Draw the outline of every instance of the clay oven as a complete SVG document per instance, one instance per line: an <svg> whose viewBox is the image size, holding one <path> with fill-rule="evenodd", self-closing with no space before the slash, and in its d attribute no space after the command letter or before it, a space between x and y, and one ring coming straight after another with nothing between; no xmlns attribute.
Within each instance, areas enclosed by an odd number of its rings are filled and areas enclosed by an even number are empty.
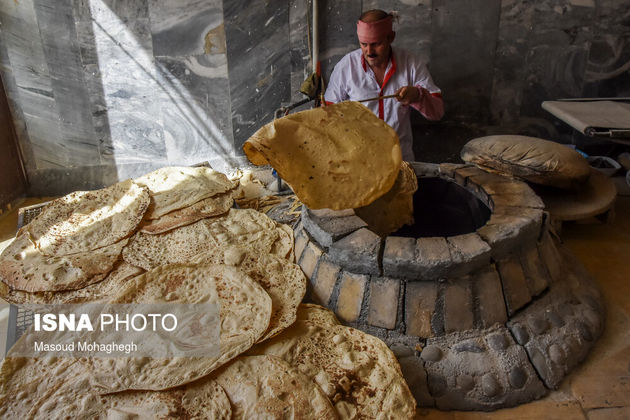
<svg viewBox="0 0 630 420"><path fill-rule="evenodd" d="M558 386L567 373L583 360L603 330L604 311L599 293L586 271L564 248L550 228L542 201L525 183L488 173L469 165L412 163L420 185L414 199L416 223L384 238L378 236L351 210L336 211L303 209L301 219L295 230L296 258L310 281L310 299L333 310L344 323L384 339L398 357L405 376L420 406L433 406L443 409L488 410L517 405L540 397Z"/></svg>

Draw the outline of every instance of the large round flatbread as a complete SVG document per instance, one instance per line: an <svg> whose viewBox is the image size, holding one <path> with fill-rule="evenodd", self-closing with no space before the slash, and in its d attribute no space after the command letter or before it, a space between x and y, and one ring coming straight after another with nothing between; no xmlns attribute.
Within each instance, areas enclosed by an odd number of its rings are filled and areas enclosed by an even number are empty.
<svg viewBox="0 0 630 420"><path fill-rule="evenodd" d="M368 228L382 237L389 235L405 225L413 225L414 221L413 196L418 188L418 181L415 173L413 169L407 162L403 162L400 172L393 187L384 195L367 206L355 209L355 214L368 224Z"/></svg>
<svg viewBox="0 0 630 420"><path fill-rule="evenodd" d="M305 295L307 282L305 275L298 265L276 255L260 253L250 248L238 247L228 247L218 252L202 253L193 258L192 263L219 263L237 267L261 285L271 298L272 302L272 312L268 330L259 341L263 341L275 335L289 326L295 321L297 308Z"/></svg>
<svg viewBox="0 0 630 420"><path fill-rule="evenodd" d="M294 232L292 228L286 224L282 223L277 223L277 231L279 236L277 240L273 244L270 253L283 257L291 262L295 262L294 247Z"/></svg>
<svg viewBox="0 0 630 420"><path fill-rule="evenodd" d="M37 292L67 290L76 290L100 281L105 278L119 258L127 239L112 244L95 250L63 256L46 256L38 249L30 239L28 232L22 231L0 255L0 280L13 289L31 292Z"/></svg>
<svg viewBox="0 0 630 420"><path fill-rule="evenodd" d="M181 418L216 419L231 419L230 403L223 389L214 381L207 377L190 384L166 391L128 391L100 396L90 385L89 378L82 364L71 358L56 358L6 358L0 368L2 380L0 387L0 417L9 418L57 419L80 418L98 419L131 418L139 420Z"/></svg>
<svg viewBox="0 0 630 420"><path fill-rule="evenodd" d="M61 256L90 251L113 244L128 236L136 229L150 202L148 190L136 184L129 179L103 189L92 191L77 191L55 200L48 204L22 231L27 231L39 250L46 256Z"/></svg>
<svg viewBox="0 0 630 420"><path fill-rule="evenodd" d="M218 354L205 357L183 357L161 358L137 357L99 358L88 359L86 363L90 367L92 383L102 394L132 389L141 390L162 390L185 384L202 377L250 348L268 329L272 306L270 296L253 280L236 268L223 265L173 264L160 267L132 279L110 303L202 303L219 305L220 323L220 350ZM103 337L102 342L110 341Z"/></svg>
<svg viewBox="0 0 630 420"><path fill-rule="evenodd" d="M131 238L128 246L124 248L123 253L124 260L134 265L150 270L161 265L188 262L194 256L202 252L218 251L223 248L233 245L251 247L262 253L269 253L279 237L277 223L262 213L249 209L231 209L227 215L208 219L203 219L195 223L172 230L163 234L152 235L139 232Z"/></svg>
<svg viewBox="0 0 630 420"><path fill-rule="evenodd" d="M78 361L78 359L65 357L28 358L22 357L6 357L0 366L0 418L25 418L28 413L37 401L51 389L56 389L64 382L85 371ZM19 339L25 341L29 336L25 334Z"/></svg>
<svg viewBox="0 0 630 420"><path fill-rule="evenodd" d="M520 178L530 182L568 189L577 189L587 180L590 174L590 168L587 160L576 151L564 145L554 142L537 138L517 135L494 135L478 138L470 141L461 149L461 158L466 162L473 163L483 169L508 176Z"/></svg>
<svg viewBox="0 0 630 420"><path fill-rule="evenodd" d="M309 321L296 321L292 326L273 338L255 346L246 354L251 355L265 354L280 357L317 383L331 400L340 418L356 419L371 418L379 419L386 418L414 418L416 403L403 377L397 360L386 344L377 338L355 329L339 325L322 325Z"/></svg>
<svg viewBox="0 0 630 420"><path fill-rule="evenodd" d="M366 107L356 102L344 102L337 104L296 113L276 120L262 127L248 139L243 148L250 161L256 165L270 164L292 188L302 203L313 209L328 208L335 210L365 206L389 191L396 179L402 161L400 145L396 132L382 120L378 118Z"/></svg>
<svg viewBox="0 0 630 420"><path fill-rule="evenodd" d="M156 219L175 210L187 207L203 199L224 193L235 188L236 184L229 180L226 175L206 167L164 167L133 180L138 184L148 188L151 198L151 203L144 218L151 219Z"/></svg>
<svg viewBox="0 0 630 420"><path fill-rule="evenodd" d="M0 282L0 297L10 303L15 304L62 304L92 302L98 302L108 300L120 292L128 280L143 273L143 269L134 266L123 261L118 261L111 272L102 280L79 289L75 290L68 290L41 292L33 292L33 293L12 289L3 282Z"/></svg>
<svg viewBox="0 0 630 420"><path fill-rule="evenodd" d="M232 414L234 420L263 419L336 419L337 415L330 402L319 386L286 362L273 356L250 356L238 358L225 367L215 372L212 376L225 391L233 407Z"/></svg>
<svg viewBox="0 0 630 420"><path fill-rule="evenodd" d="M47 390L45 394L37 398L26 414L27 418L46 419L88 418L93 419L127 419L142 420L183 418L228 420L233 417L229 399L222 388L208 376L193 383L164 391L125 391L112 394L100 395L90 387L89 376L83 372L75 377Z"/></svg>
<svg viewBox="0 0 630 420"><path fill-rule="evenodd" d="M164 215L157 219L151 220L141 226L140 232L152 234L158 234L167 232L178 227L188 225L205 218L222 215L229 211L233 204L232 192L228 192L204 199L187 207L173 211Z"/></svg>
<svg viewBox="0 0 630 420"><path fill-rule="evenodd" d="M309 321L322 326L341 325L334 312L327 308L320 305L308 303L303 303L298 306L296 317L298 321Z"/></svg>

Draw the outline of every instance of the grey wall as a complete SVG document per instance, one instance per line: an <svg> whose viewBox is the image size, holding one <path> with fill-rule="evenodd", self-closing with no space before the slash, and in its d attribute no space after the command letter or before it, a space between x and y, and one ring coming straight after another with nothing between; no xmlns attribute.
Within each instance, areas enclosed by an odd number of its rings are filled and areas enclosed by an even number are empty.
<svg viewBox="0 0 630 420"><path fill-rule="evenodd" d="M240 147L257 128L272 120L275 109L302 99L298 86L310 72L310 3L303 0L0 0L0 69L29 176L32 194L59 194L78 189L94 188L165 165L186 165L208 160L220 171L247 164ZM325 78L342 55L356 47L355 20L362 10L377 8L398 12L396 46L410 50L427 59L435 81L443 90L447 112L444 121L431 124L416 113L413 117L416 155L427 161L456 161L462 144L475 136L493 133L515 133L533 135L564 142L577 141L569 128L540 109L542 100L586 96L630 96L630 0L348 0L342 1L320 0L320 57Z"/></svg>

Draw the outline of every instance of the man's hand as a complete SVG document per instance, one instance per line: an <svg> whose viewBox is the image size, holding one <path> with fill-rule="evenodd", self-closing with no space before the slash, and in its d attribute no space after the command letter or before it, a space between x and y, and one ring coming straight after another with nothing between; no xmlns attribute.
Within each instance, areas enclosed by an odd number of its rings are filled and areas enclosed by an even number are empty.
<svg viewBox="0 0 630 420"><path fill-rule="evenodd" d="M421 97L421 93L419 89L413 86L406 86L399 89L395 92L397 100L404 105L408 105L415 102L419 101L420 97Z"/></svg>

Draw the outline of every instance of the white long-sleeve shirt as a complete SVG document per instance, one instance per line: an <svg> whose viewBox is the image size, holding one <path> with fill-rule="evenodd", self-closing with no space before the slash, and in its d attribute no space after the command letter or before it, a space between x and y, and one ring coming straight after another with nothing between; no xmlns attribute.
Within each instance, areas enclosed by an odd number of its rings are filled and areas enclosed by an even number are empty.
<svg viewBox="0 0 630 420"><path fill-rule="evenodd" d="M334 68L327 86L324 99L329 103L335 103L347 100L358 100L394 94L399 88L406 86L414 86L420 89L421 94L418 102L410 104L428 119L433 120L439 120L443 114L443 108L440 89L435 85L425 64L414 56L403 50L392 48L392 57L388 64L382 86L378 84L373 71L365 61L361 49L354 50L343 57ZM407 161L415 161L412 145L413 140L409 112L409 106L401 104L394 98L376 101L362 102L377 116L389 124L397 132L401 145L403 159Z"/></svg>

